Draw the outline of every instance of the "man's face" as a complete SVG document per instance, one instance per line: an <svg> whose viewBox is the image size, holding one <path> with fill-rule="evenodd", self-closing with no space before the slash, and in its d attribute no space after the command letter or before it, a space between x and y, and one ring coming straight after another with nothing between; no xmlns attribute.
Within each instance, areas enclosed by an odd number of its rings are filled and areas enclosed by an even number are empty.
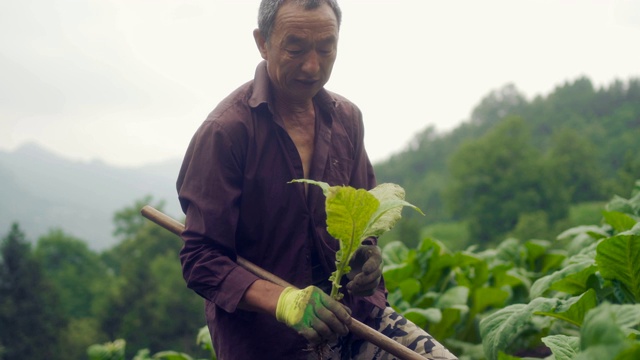
<svg viewBox="0 0 640 360"><path fill-rule="evenodd" d="M270 38L266 43L258 31L254 32L261 55L267 62L267 67L270 78L275 88L276 95L286 101L301 102L310 100L328 82L337 53L338 31L337 19L332 9L326 3L313 10L306 10L302 7L291 2L286 2L278 11L274 27Z"/></svg>

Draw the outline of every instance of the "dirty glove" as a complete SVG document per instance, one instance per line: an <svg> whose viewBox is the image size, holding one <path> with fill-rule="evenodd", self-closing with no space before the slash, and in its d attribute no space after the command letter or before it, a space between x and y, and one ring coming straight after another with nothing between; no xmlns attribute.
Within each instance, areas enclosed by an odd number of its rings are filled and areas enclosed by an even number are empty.
<svg viewBox="0 0 640 360"><path fill-rule="evenodd" d="M346 286L347 290L352 294L356 296L368 296L373 295L381 280L382 274L382 265L383 267L381 252L379 247L375 245L361 245L352 256L349 264L351 271L346 275L350 281Z"/></svg>
<svg viewBox="0 0 640 360"><path fill-rule="evenodd" d="M276 316L277 320L287 325L295 330L313 344L319 344L325 341L336 341L338 336L345 336L348 332L347 326L352 321L349 313L343 305L334 300L320 289L314 286L310 286L301 290L297 290L291 287L285 288L278 300L276 311Z"/></svg>

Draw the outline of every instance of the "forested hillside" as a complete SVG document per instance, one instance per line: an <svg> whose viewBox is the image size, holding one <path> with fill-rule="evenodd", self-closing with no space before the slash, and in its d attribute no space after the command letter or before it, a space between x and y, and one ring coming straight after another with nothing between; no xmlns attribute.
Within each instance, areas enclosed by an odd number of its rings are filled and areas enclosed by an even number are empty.
<svg viewBox="0 0 640 360"><path fill-rule="evenodd" d="M552 93L529 100L513 85L508 85L485 96L472 112L469 120L450 132L441 134L431 127L417 134L406 150L375 166L379 182L393 182L405 187L409 200L427 212L424 218L407 213L408 221L401 224L391 236L415 239L424 225L455 222L466 229L468 243L499 241L515 229L534 224L553 230L554 225L567 217L572 204L608 200L611 194L623 194L640 175L640 78L614 82L602 88L596 88L588 78L580 78L556 88Z"/></svg>

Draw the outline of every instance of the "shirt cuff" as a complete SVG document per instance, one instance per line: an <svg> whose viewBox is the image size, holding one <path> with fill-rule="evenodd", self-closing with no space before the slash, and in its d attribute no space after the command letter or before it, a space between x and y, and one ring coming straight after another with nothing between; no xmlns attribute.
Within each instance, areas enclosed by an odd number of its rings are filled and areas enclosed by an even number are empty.
<svg viewBox="0 0 640 360"><path fill-rule="evenodd" d="M260 278L247 270L238 265L230 271L212 297L212 301L218 306L228 313L233 313L236 309L250 285Z"/></svg>

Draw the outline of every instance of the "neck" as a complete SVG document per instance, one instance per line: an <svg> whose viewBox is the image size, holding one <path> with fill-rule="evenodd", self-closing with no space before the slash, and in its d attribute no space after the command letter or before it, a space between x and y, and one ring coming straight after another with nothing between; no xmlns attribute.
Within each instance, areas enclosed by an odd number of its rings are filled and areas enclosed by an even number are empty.
<svg viewBox="0 0 640 360"><path fill-rule="evenodd" d="M307 99L303 100L293 99L283 97L276 94L274 97L274 105L277 112L282 116L297 116L295 117L308 115L314 113L314 108L312 99Z"/></svg>

